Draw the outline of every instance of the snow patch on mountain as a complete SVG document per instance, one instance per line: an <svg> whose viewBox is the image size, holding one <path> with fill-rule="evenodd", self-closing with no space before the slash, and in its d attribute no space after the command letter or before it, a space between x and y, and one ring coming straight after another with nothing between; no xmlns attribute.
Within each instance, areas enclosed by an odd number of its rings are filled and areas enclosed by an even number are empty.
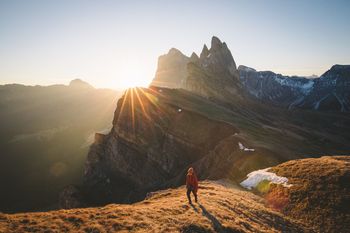
<svg viewBox="0 0 350 233"><path fill-rule="evenodd" d="M252 172L247 175L248 178L239 184L241 185L241 186L250 190L253 188L256 188L258 184L262 181L266 180L272 183L284 185L282 186L286 187L290 187L293 185L289 184L288 183L288 178L279 176L272 172L268 172L268 170L271 168L267 168L265 169L257 170Z"/></svg>
<svg viewBox="0 0 350 233"><path fill-rule="evenodd" d="M294 78L286 76L276 75L274 76L274 80L283 86L289 86L287 87L297 88L301 90L304 94L308 94L312 89L314 85L314 80L306 80L306 78L300 77L296 77Z"/></svg>
<svg viewBox="0 0 350 233"><path fill-rule="evenodd" d="M240 150L242 150L248 152L253 152L256 150L254 149L245 147L241 142L238 143Z"/></svg>

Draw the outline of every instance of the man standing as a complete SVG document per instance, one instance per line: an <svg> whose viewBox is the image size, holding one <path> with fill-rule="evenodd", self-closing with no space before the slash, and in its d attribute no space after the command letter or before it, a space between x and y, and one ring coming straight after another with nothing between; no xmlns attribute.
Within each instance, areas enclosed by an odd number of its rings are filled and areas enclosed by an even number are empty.
<svg viewBox="0 0 350 233"><path fill-rule="evenodd" d="M187 176L186 179L187 197L188 197L189 204L192 204L190 195L191 193L192 192L195 198L195 202L197 202L197 196L198 184L198 180L193 168L191 166L188 170Z"/></svg>

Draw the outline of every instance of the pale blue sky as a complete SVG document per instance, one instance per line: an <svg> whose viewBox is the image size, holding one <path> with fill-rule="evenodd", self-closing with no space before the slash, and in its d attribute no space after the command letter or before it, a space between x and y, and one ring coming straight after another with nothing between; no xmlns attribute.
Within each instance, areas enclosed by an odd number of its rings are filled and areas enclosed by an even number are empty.
<svg viewBox="0 0 350 233"><path fill-rule="evenodd" d="M73 0L61 1L46 0L38 1L0 0L0 83L8 83L41 84L66 83L75 78L81 78L98 87L121 88L132 85L145 85L153 78L156 68L158 56L165 53L172 47L176 47L188 56L193 51L199 53L204 43L210 44L211 36L215 35L227 43L237 64L243 64L261 70L269 70L290 75L320 75L334 64L350 64L350 1L297 0L291 1L284 0L200 1L159 1L77 1Z"/></svg>

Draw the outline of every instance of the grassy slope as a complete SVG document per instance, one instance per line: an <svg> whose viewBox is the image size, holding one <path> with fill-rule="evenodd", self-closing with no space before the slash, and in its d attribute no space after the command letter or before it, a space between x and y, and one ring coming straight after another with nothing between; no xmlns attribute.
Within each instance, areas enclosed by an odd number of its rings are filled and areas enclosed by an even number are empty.
<svg viewBox="0 0 350 233"><path fill-rule="evenodd" d="M200 183L199 202L192 205L187 204L184 186L174 189L170 189L152 193L149 198L141 202L130 205L122 205L112 204L104 207L53 211L49 212L29 213L6 215L0 214L0 232L112 232L116 231L125 232L244 232L306 232L311 231L306 226L279 213L265 207L262 199L255 195L224 183L204 181Z"/></svg>
<svg viewBox="0 0 350 233"><path fill-rule="evenodd" d="M280 192L289 198L284 209L284 213L292 217L315 225L320 232L350 232L350 211L349 207L350 199L350 156L325 156L323 157L289 161L272 168L272 171L281 176L287 177L293 186L287 189L278 186L270 192L269 196L273 197L275 193Z"/></svg>

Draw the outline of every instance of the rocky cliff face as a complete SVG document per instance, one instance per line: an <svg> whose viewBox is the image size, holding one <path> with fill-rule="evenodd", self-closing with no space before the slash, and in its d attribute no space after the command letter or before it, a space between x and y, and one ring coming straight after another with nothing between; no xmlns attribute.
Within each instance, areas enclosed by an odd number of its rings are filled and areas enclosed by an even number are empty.
<svg viewBox="0 0 350 233"><path fill-rule="evenodd" d="M184 88L185 84L188 74L187 69L187 65L191 59L183 54L178 50L174 48L171 48L168 53L159 57L158 61L158 65L154 80L152 81L152 85L156 86L174 88Z"/></svg>

